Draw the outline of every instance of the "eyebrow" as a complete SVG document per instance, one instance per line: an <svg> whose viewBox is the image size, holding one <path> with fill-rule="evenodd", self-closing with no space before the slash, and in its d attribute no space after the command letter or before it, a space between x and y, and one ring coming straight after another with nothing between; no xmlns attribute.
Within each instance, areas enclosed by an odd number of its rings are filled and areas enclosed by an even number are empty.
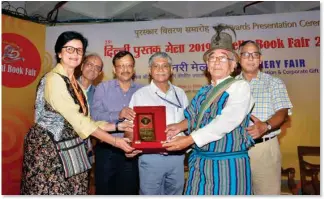
<svg viewBox="0 0 324 199"><path fill-rule="evenodd" d="M85 63L90 63L94 65L95 66L103 66L100 64L98 65L91 61L87 60L85 60Z"/></svg>
<svg viewBox="0 0 324 199"><path fill-rule="evenodd" d="M157 63L151 65L160 66L169 66L169 64L168 63L164 64L155 64Z"/></svg>
<svg viewBox="0 0 324 199"><path fill-rule="evenodd" d="M227 56L225 57L229 57L229 56L226 52L220 52L225 55ZM208 57L209 57L215 54L215 52L211 52L213 53L210 53Z"/></svg>
<svg viewBox="0 0 324 199"><path fill-rule="evenodd" d="M71 47L77 49L83 49L83 47L79 47L69 46L64 46L67 47Z"/></svg>

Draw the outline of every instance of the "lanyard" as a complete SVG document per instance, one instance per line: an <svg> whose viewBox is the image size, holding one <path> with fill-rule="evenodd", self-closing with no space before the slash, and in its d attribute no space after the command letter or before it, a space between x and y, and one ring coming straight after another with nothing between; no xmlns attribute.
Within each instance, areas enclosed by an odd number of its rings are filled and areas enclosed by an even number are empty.
<svg viewBox="0 0 324 199"><path fill-rule="evenodd" d="M178 108L182 108L182 106L177 94L173 86L172 87L173 89L177 100L178 104L175 103L165 98L164 98L161 96L156 92L155 93L159 98L163 100L172 105L176 106Z"/></svg>

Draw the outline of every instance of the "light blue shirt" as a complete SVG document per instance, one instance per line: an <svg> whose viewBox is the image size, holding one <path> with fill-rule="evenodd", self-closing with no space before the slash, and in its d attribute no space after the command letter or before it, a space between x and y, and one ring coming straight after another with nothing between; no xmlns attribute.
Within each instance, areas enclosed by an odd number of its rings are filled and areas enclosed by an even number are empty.
<svg viewBox="0 0 324 199"><path fill-rule="evenodd" d="M256 78L254 78L249 82L251 90L252 95L255 101L255 105L252 111L252 115L256 116L258 118L262 121L265 121L269 119L279 110L284 108L288 108L288 115L292 114L291 108L293 107L288 95L286 87L284 83L281 79L259 71ZM263 136L263 138L270 137L280 134L281 130L279 129L268 134ZM235 78L237 79L241 79L245 80L242 73Z"/></svg>
<svg viewBox="0 0 324 199"><path fill-rule="evenodd" d="M106 121L112 123L117 123L120 111L125 107L129 107L128 106L132 96L138 89L142 87L142 85L132 82L130 87L128 91L126 92L123 91L120 86L118 80L114 79L115 80L106 81L99 84L96 88L93 98L93 102L90 109L91 111L91 115L94 120ZM114 133L113 136L123 137L123 133Z"/></svg>

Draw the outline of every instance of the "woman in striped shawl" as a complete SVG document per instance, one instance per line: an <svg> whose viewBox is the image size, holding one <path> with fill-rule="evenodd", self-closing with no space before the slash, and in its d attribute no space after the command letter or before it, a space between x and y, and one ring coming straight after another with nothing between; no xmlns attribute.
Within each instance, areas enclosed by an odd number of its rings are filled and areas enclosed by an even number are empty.
<svg viewBox="0 0 324 199"><path fill-rule="evenodd" d="M250 120L249 114L254 103L250 93L250 86L245 80L236 80L229 75L234 71L236 66L237 56L235 52L232 48L232 40L230 34L218 32L219 37L213 37L216 42L212 40L212 47L204 55L204 59L207 64L207 69L211 78L211 84L202 87L197 93L184 113L186 119L179 123L175 124L169 125L166 130L168 137L174 137L163 145L169 151L175 151L184 149L192 145L192 151L189 157L189 174L185 190L185 195L248 195L252 194L252 188L250 162L247 151L250 146L254 143L252 138L248 134L246 130ZM172 136L187 129L187 136Z"/></svg>

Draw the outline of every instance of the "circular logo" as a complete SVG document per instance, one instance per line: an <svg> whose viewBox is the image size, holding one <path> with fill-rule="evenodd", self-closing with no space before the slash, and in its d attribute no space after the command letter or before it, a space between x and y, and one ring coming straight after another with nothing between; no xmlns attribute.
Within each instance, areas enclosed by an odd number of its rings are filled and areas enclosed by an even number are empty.
<svg viewBox="0 0 324 199"><path fill-rule="evenodd" d="M41 63L41 59L38 51L34 44L30 41L24 37L20 35L12 33L3 33L2 36L2 85L8 87L13 88L17 88L24 87L32 83L37 77L40 71Z"/></svg>
<svg viewBox="0 0 324 199"><path fill-rule="evenodd" d="M141 120L142 124L147 125L152 121L147 117L143 117Z"/></svg>

